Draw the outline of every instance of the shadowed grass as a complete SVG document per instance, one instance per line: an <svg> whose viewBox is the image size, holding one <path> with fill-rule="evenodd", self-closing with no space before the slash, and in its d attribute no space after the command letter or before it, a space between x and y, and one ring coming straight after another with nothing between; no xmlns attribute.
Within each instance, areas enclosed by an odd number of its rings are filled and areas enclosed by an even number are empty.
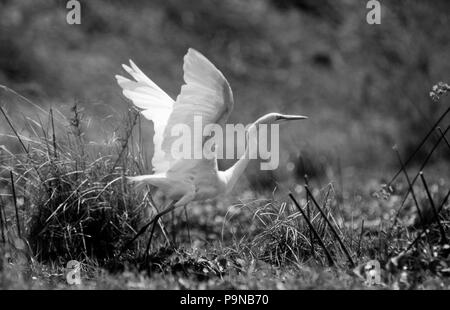
<svg viewBox="0 0 450 310"><path fill-rule="evenodd" d="M82 262L84 288L305 288L310 286L318 288L364 288L365 263L372 259L380 260L383 281L379 287L396 288L448 287L450 246L446 243L449 226L448 184L428 176L425 170L433 149L420 169L421 186L409 180L407 168L401 163L406 182L399 181L378 195L378 201L386 201L396 209L405 204L401 212L393 212L375 224L361 220L358 227L342 210L349 202L341 192L337 196L331 183L319 190L308 184L304 200L290 196L294 203L282 201L289 197L250 200L237 205L205 208L209 203L190 206L195 216L189 219L189 230L181 229L188 226L180 220L185 214L183 210L175 214L172 221L162 221L160 226L177 232L178 243L167 246L167 237L157 231L155 247L143 259L140 255L146 247L146 235L140 236L122 256L120 251L142 226L151 198L148 194L138 194L129 189L125 181L125 175L145 171L146 163L140 151L142 146L134 136L140 122L136 112L127 115L121 138L110 139L101 156L98 149L85 141L83 131L83 111L74 105L71 117L66 120L66 131L56 131L53 110L46 114L49 124L26 117L28 133L23 135L9 122L14 137L21 142L23 153L13 153L3 148L0 160L0 182L11 191L3 191L0 202L2 239L1 287L14 287L66 287L64 264L73 258ZM414 201L400 198L413 192ZM7 112L1 109L5 119L10 120ZM445 131L438 142L445 143ZM219 226L211 216L219 216ZM358 267L349 269L346 261ZM358 204L373 203L368 200Z"/></svg>

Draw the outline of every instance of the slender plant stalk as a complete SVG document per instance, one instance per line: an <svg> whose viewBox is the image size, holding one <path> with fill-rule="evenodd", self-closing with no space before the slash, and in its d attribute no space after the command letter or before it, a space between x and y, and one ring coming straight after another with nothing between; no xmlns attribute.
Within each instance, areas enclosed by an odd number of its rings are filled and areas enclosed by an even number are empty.
<svg viewBox="0 0 450 310"><path fill-rule="evenodd" d="M112 167L110 171L112 173L119 162L128 146L128 144L129 140L132 135L133 129L137 122L139 115L139 114L137 111L134 116L134 119L132 120L130 128L128 129L126 133L126 137L122 140L124 141L122 145L122 147L119 153L118 157Z"/></svg>
<svg viewBox="0 0 450 310"><path fill-rule="evenodd" d="M328 218L320 207L312 194L309 189L305 184L305 188L314 204L328 225L328 226L336 238L345 254L352 268L356 265L355 264L348 250L344 244L342 240L332 224L331 223Z"/></svg>
<svg viewBox="0 0 450 310"><path fill-rule="evenodd" d="M19 213L17 204L17 200L15 188L13 175L12 171L10 171L11 187L12 191L13 199L15 210L16 217L17 229L18 237L21 238L21 234L20 223Z"/></svg>
<svg viewBox="0 0 450 310"><path fill-rule="evenodd" d="M359 239L358 244L357 252L357 256L359 257L361 253L361 242L363 237L364 229L364 219L362 219L361 223L361 227Z"/></svg>
<svg viewBox="0 0 450 310"><path fill-rule="evenodd" d="M425 225L423 216L414 191L413 185L414 185L411 181L404 165L397 147L395 145L393 149L396 153L399 162L401 167L401 171L403 172L408 184L409 188L408 187L408 192L411 192L413 199L414 202L423 228L425 228Z"/></svg>
<svg viewBox="0 0 450 310"><path fill-rule="evenodd" d="M338 174L340 186L340 194L338 198L338 201L341 205L344 201L344 180L342 168L342 164L341 159L340 152L338 152L337 159L337 164Z"/></svg>
<svg viewBox="0 0 450 310"><path fill-rule="evenodd" d="M57 150L56 135L55 131L54 122L53 110L51 107L50 110L51 123L52 129L52 140L54 155L55 160L57 157Z"/></svg>
<svg viewBox="0 0 450 310"><path fill-rule="evenodd" d="M330 194L331 188L332 187L328 187L328 189L323 202L323 209L326 209L328 199ZM325 236L326 230L326 225L324 224L320 232L320 234L323 238ZM328 218L328 213L327 216Z"/></svg>
<svg viewBox="0 0 450 310"><path fill-rule="evenodd" d="M6 240L4 231L7 230L6 227L6 218L4 222L3 217L3 202L0 196L0 226L2 241L4 244L6 241Z"/></svg>
<svg viewBox="0 0 450 310"><path fill-rule="evenodd" d="M420 239L425 233L425 232L423 229L416 237L408 246L403 252L403 253L407 253Z"/></svg>
<svg viewBox="0 0 450 310"><path fill-rule="evenodd" d="M443 132L441 128L439 127L437 128L440 134L443 138L444 142L445 142L449 149L450 151L450 144Z"/></svg>
<svg viewBox="0 0 450 310"><path fill-rule="evenodd" d="M436 207L433 200L426 181L422 171L421 170L420 175L421 179L427 194L432 209L434 214L434 216L439 228L441 236L441 243L446 243L448 242L445 234L445 231L439 218L439 216L437 212Z"/></svg>
<svg viewBox="0 0 450 310"><path fill-rule="evenodd" d="M425 231L421 231L418 235L409 245L405 251L402 252L405 253L409 251L418 241L425 233ZM439 208L438 209L438 214L440 211L443 207L447 201L450 195L450 189L447 193L447 194L441 203Z"/></svg>
<svg viewBox="0 0 450 310"><path fill-rule="evenodd" d="M9 118L1 106L1 101L0 104L0 111L3 115L10 127L14 133L20 144L23 149L27 155L29 159L30 161L31 159L31 157L29 151L26 147L16 130L12 124ZM34 169L38 177L41 181L46 190L48 190L46 183L43 180L39 171L36 166L33 165L33 169Z"/></svg>
<svg viewBox="0 0 450 310"><path fill-rule="evenodd" d="M331 255L325 245L323 241L306 215L292 194L293 193L289 193L289 196L296 206L299 211L305 219L306 222L310 229L314 234L318 241L320 246L322 247L327 258L330 266L335 266L335 263Z"/></svg>
<svg viewBox="0 0 450 310"><path fill-rule="evenodd" d="M310 201L308 192L306 192L306 201L307 215L309 220L311 220L311 214L310 205ZM315 255L314 245L313 238L313 234L310 228L309 229L309 236L311 247L311 254L313 258ZM305 172L304 178L305 184L309 185L309 181L308 176Z"/></svg>
<svg viewBox="0 0 450 310"><path fill-rule="evenodd" d="M440 212L449 198L450 194L450 190L449 190L441 203L437 211L439 214Z"/></svg>
<svg viewBox="0 0 450 310"><path fill-rule="evenodd" d="M9 118L1 106L0 104L0 110L10 127L13 131L18 140L25 152L29 155L29 152L19 135L14 127L11 122Z"/></svg>
<svg viewBox="0 0 450 310"><path fill-rule="evenodd" d="M401 158L400 154L398 150L394 145L394 151L395 149L402 171L403 171L409 187L408 191L412 193L411 194L419 216L423 232L425 234L428 241L430 240L425 224L423 216L418 202L413 188L413 184L410 179L407 172L405 167L401 159ZM430 243L429 241L428 244L430 248L430 254L432 251Z"/></svg>
<svg viewBox="0 0 450 310"><path fill-rule="evenodd" d="M423 146L435 129L444 118L450 111L450 106L439 118L433 125L429 131L419 144L418 146L405 162L405 167L408 165L420 149ZM400 174L402 171L400 168L397 172L387 184L389 187ZM441 140L441 139L442 138L438 139Z"/></svg>
<svg viewBox="0 0 450 310"><path fill-rule="evenodd" d="M300 155L300 163L304 173L304 180L305 184L309 185L309 180L308 175L306 170L306 166L303 159L303 156ZM314 258L315 254L314 245L313 234L310 228L308 227L309 232L309 236L311 247L311 254ZM308 219L311 220L311 216L310 203L309 196L307 192L306 193L306 203L307 201L306 207Z"/></svg>
<svg viewBox="0 0 450 310"><path fill-rule="evenodd" d="M26 102L34 107L44 113L46 113L46 111L41 107L30 100L24 96L20 94L12 89L6 86L0 84L0 89L2 89L13 94L22 100Z"/></svg>
<svg viewBox="0 0 450 310"><path fill-rule="evenodd" d="M432 155L450 128L450 126L448 126L444 132L442 133L440 138L434 145L432 149L423 162L420 167L419 171L412 180L411 183L413 186L419 177L419 173L424 169ZM395 224L403 207L406 200L411 192L411 190L410 192L411 187L409 187L406 194L405 195L400 206L396 212L395 218L393 224ZM402 171L402 168L399 170ZM437 129L440 130L440 128Z"/></svg>

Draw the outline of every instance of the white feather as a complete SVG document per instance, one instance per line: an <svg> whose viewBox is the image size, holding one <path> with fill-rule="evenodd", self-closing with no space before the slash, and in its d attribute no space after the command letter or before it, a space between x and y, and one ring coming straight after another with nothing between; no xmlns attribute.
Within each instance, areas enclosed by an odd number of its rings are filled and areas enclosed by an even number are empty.
<svg viewBox="0 0 450 310"><path fill-rule="evenodd" d="M171 136L171 128L177 124L186 124L191 128L191 132L194 132L194 116L201 116L203 127L209 124L216 123L223 126L231 112L234 104L231 88L223 75L208 59L194 49L190 48L184 58L184 63L183 67L185 84L182 86L181 91L176 100L166 128L164 132L164 138L162 148L167 155L173 142L177 137Z"/></svg>
<svg viewBox="0 0 450 310"><path fill-rule="evenodd" d="M135 79L131 80L116 74L117 83L122 87L124 96L131 100L136 107L143 109L142 114L148 119L153 121L155 134L153 139L154 145L154 155L152 159L152 163L155 173L159 173L167 171L171 164L169 159L165 155L162 149L163 134L174 105L174 100L152 81L130 60L131 67L123 64L123 68Z"/></svg>

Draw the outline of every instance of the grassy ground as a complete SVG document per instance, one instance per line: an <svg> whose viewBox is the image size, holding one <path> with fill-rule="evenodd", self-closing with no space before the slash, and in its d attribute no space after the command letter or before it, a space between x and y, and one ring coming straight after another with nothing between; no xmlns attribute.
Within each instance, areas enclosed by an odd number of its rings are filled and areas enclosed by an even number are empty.
<svg viewBox="0 0 450 310"><path fill-rule="evenodd" d="M129 241L151 216L153 206L161 206L165 202L152 192L136 193L125 183L124 176L137 173L146 165L139 152L139 125L135 112L131 112L122 136L109 147L110 155L99 156L99 149L83 142L82 117L74 106L66 132L56 132L54 123L65 121L54 117L53 111L48 113L48 124L30 120L28 124L35 134L30 136L16 135L17 140L24 146L23 152L2 156L3 188L1 218L2 258L0 284L1 288L86 288L109 289L127 288L250 289L312 289L363 288L420 289L449 288L449 243L447 239L450 214L448 199L450 178L444 173L447 164L428 166L428 159L419 167L409 166L400 170L398 178L384 186L379 181L361 184L357 178L343 186L333 182L320 186L314 182L302 188L307 180L290 180L272 192L256 194L252 189L241 192L239 197L220 197L215 201L193 204L168 216L159 224L150 251L146 253L148 232L130 245ZM67 284L65 265L72 259L80 261L82 284L74 287ZM366 262L377 259L381 267L381 282L374 286L367 285ZM450 147L444 138L436 142L439 147ZM2 115L7 122L11 119L2 109ZM440 95L449 89L447 85L443 85ZM400 167L409 163L402 158ZM408 171L408 178L401 178ZM9 123L14 134L14 125Z"/></svg>

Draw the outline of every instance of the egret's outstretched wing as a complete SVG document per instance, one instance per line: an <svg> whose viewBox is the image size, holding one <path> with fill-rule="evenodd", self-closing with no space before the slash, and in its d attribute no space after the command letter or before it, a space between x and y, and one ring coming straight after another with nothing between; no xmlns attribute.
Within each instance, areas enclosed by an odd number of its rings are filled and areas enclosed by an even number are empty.
<svg viewBox="0 0 450 310"><path fill-rule="evenodd" d="M163 137L164 131L173 109L174 103L173 99L168 95L142 72L130 59L130 66L123 65L123 67L135 80L131 80L116 74L117 83L122 87L124 96L131 100L137 107L143 109L142 114L148 119L153 121L155 133L154 136L154 155L152 159L152 164L156 173L161 173L167 171L171 164L169 158L164 153L162 149Z"/></svg>
<svg viewBox="0 0 450 310"><path fill-rule="evenodd" d="M173 136L171 131L174 126L178 124L183 124L189 126L192 135L200 133L194 131L194 119L197 120L196 116L201 116L202 130L206 125L216 123L223 126L228 118L233 108L233 97L231 89L227 81L221 72L204 56L194 49L190 48L184 58L184 83L174 105L165 130L162 148L166 155L170 157L172 143L179 137Z"/></svg>

